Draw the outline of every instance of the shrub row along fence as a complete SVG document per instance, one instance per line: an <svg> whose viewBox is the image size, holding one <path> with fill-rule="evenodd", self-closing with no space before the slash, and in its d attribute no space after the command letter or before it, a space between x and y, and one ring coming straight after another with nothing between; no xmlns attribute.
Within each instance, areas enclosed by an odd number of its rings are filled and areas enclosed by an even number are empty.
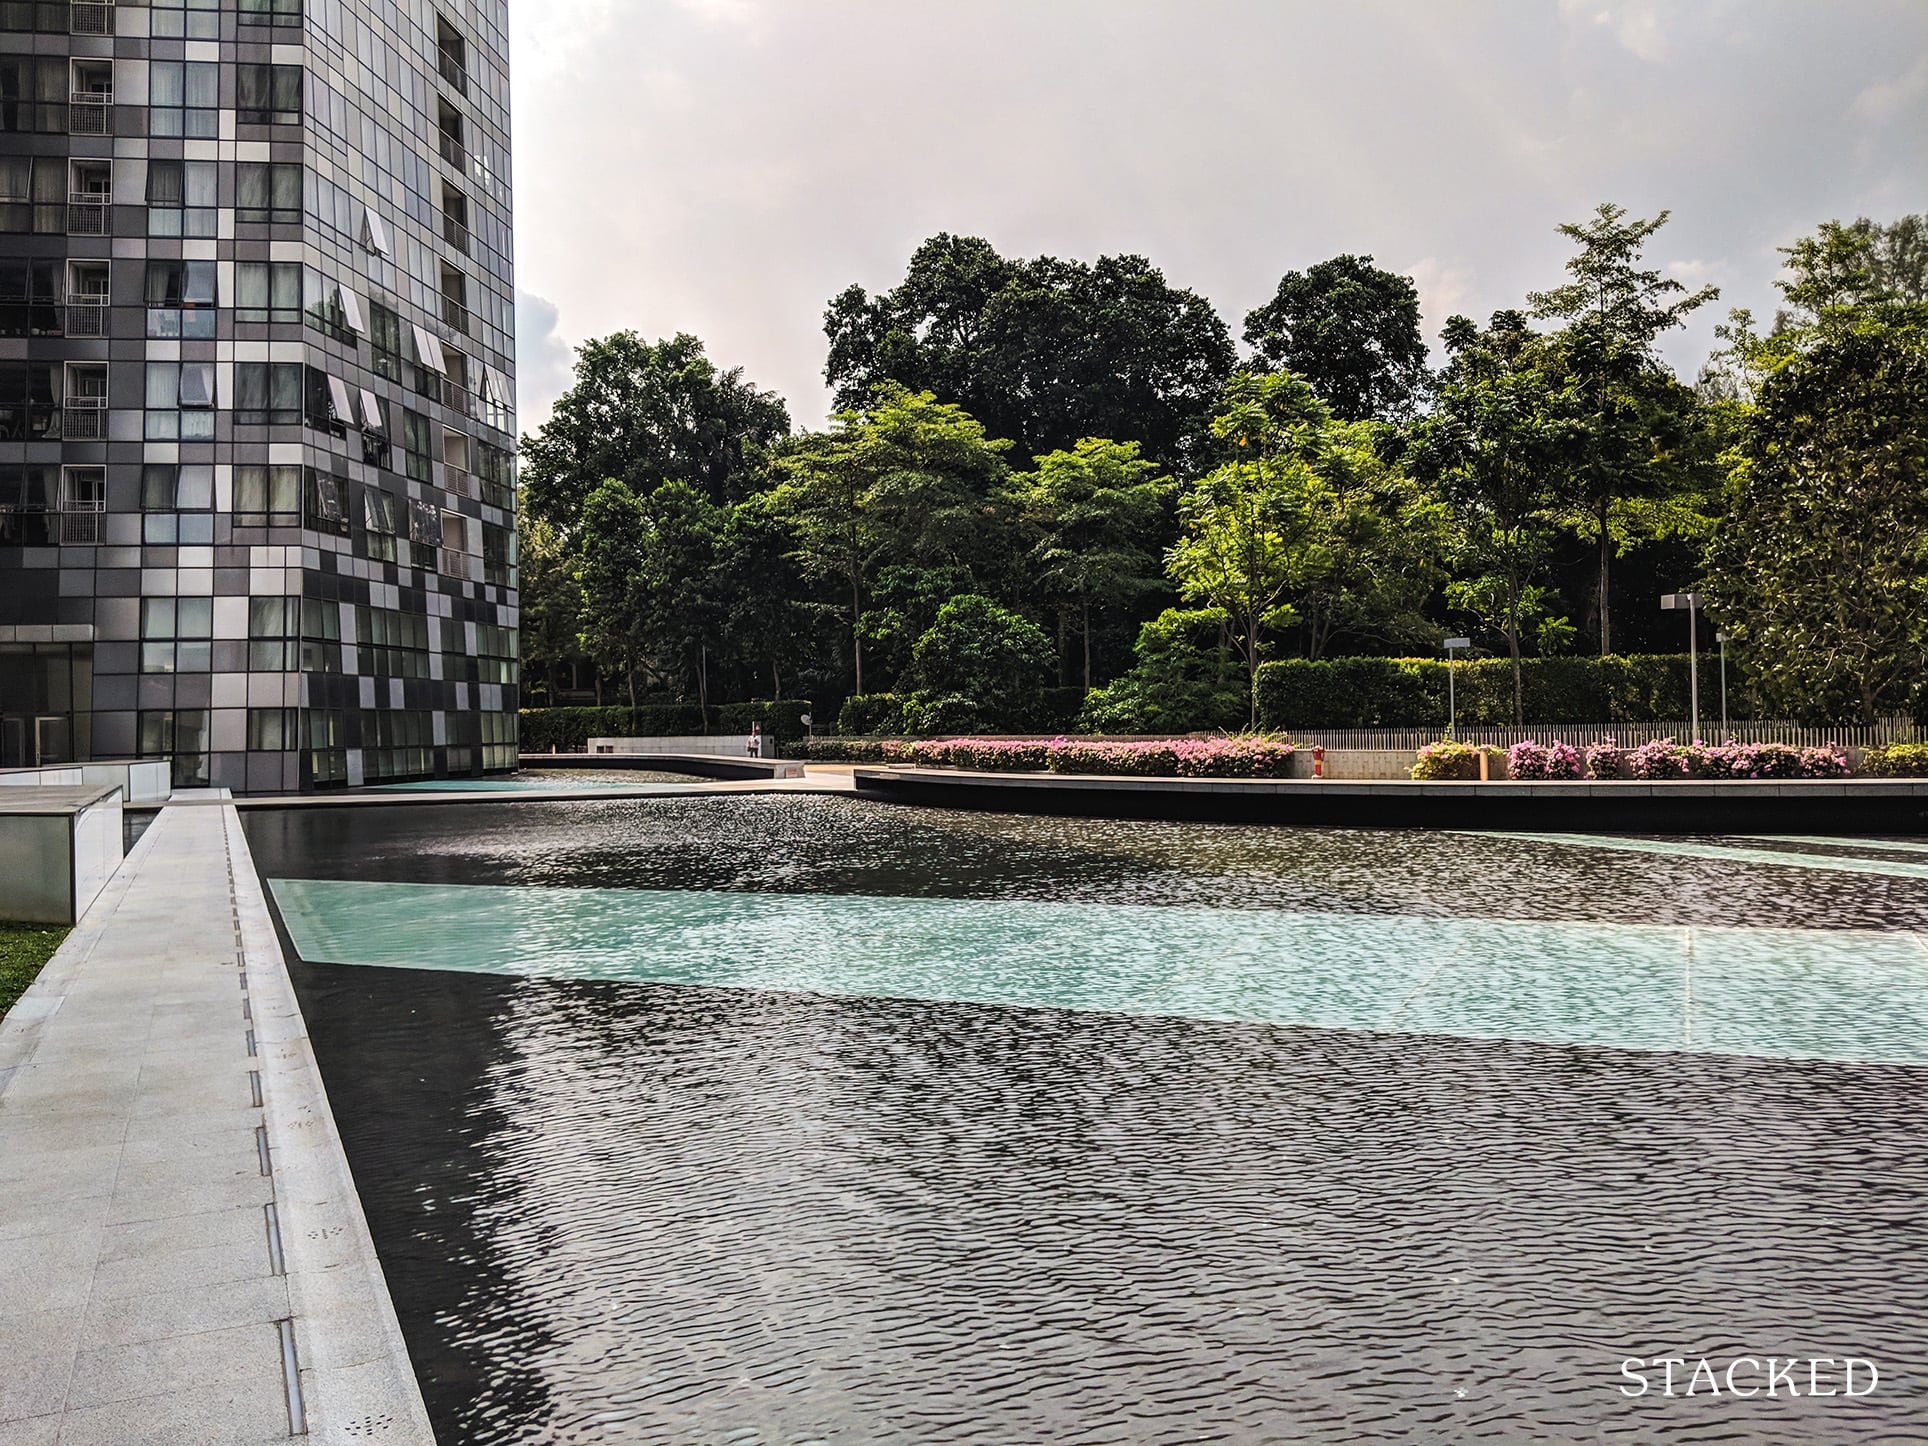
<svg viewBox="0 0 1928 1446"><path fill-rule="evenodd" d="M780 702L726 704L704 708L695 704L644 705L636 707L575 707L523 710L520 715L520 748L523 754L584 751L591 737L686 737L712 734L737 735L750 733L752 724L759 724L766 735L778 741L803 738L806 730L800 719L812 709L808 700L787 700Z"/></svg>
<svg viewBox="0 0 1928 1446"><path fill-rule="evenodd" d="M1701 717L1702 741L1750 744L1784 744L1795 748L1836 746L1869 750L1899 743L1915 743L1928 734L1907 717L1891 717L1866 726L1816 726L1787 721L1731 722L1723 736L1718 717ZM1612 742L1632 747L1659 740L1692 740L1692 722L1685 717L1646 723L1548 723L1518 727L1459 727L1454 734L1456 742L1505 750L1521 742L1548 742L1556 738L1580 748ZM1444 728L1342 729L1313 727L1283 730L1301 747L1320 745L1333 749L1417 750L1441 739Z"/></svg>
<svg viewBox="0 0 1928 1446"><path fill-rule="evenodd" d="M809 749L810 757L823 757L820 746L843 761L888 763L982 771L1213 778L1289 778L1295 751L1292 745L1258 735L1202 738L1172 738L1131 742L1074 738L1033 739L859 740L816 740Z"/></svg>

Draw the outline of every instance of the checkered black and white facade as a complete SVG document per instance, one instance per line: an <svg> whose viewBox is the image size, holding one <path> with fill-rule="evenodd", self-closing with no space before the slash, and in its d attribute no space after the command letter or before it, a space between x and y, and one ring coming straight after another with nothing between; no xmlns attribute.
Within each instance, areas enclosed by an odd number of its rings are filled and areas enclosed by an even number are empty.
<svg viewBox="0 0 1928 1446"><path fill-rule="evenodd" d="M0 0L0 766L139 756L173 758L176 781L261 793L513 768L518 687L513 441L514 350L506 0L158 0L113 4Z"/></svg>

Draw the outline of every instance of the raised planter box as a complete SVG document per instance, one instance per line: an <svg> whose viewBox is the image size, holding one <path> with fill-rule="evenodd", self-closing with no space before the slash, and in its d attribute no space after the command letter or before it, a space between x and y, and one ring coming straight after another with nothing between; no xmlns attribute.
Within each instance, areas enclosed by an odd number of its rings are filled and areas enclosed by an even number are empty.
<svg viewBox="0 0 1928 1446"><path fill-rule="evenodd" d="M122 793L118 787L67 786L16 786L0 791L0 917L15 922L61 925L74 925L99 894L124 857Z"/></svg>

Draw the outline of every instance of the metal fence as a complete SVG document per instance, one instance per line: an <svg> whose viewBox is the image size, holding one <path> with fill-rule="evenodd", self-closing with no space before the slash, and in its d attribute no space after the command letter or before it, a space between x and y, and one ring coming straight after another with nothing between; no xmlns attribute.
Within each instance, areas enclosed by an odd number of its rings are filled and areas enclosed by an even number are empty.
<svg viewBox="0 0 1928 1446"><path fill-rule="evenodd" d="M1871 725L1815 726L1777 720L1731 722L1723 732L1717 720L1702 719L1701 738L1704 742L1781 743L1801 747L1836 745L1845 748L1873 748L1893 743L1928 741L1928 732L1903 715L1884 718ZM1580 748L1609 739L1630 747L1665 738L1691 742L1694 732L1689 719L1640 723L1544 724L1515 727L1459 727L1454 735L1460 742L1505 748L1522 741L1564 741ZM1300 746L1321 745L1331 749L1414 750L1441 739L1445 730L1416 728L1290 729L1279 730Z"/></svg>

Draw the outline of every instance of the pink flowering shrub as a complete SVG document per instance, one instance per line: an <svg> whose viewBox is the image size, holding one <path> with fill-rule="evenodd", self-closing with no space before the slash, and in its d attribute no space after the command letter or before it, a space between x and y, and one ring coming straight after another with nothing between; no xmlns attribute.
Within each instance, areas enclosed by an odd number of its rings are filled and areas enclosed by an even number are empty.
<svg viewBox="0 0 1928 1446"><path fill-rule="evenodd" d="M1558 740L1547 746L1528 740L1514 745L1507 752L1507 773L1510 778L1524 780L1571 780L1580 778L1581 758L1577 748Z"/></svg>
<svg viewBox="0 0 1928 1446"><path fill-rule="evenodd" d="M1772 780L1846 777L1850 770L1845 754L1835 746L1803 748L1778 743L1678 744L1672 738L1648 743L1627 756L1633 777L1650 780L1689 778L1719 780Z"/></svg>
<svg viewBox="0 0 1928 1446"><path fill-rule="evenodd" d="M1670 737L1642 744L1625 755L1625 764L1632 777L1639 780L1654 781L1682 778L1686 773L1681 749L1676 745L1675 740Z"/></svg>
<svg viewBox="0 0 1928 1446"><path fill-rule="evenodd" d="M1291 744L1256 734L1206 739L1185 738L1139 742L1057 738L1048 740L960 738L885 743L885 761L980 771L1216 778L1289 778L1295 750Z"/></svg>
<svg viewBox="0 0 1928 1446"><path fill-rule="evenodd" d="M1585 756L1588 775L1597 780L1610 780L1618 778L1628 753L1611 737L1586 748Z"/></svg>

